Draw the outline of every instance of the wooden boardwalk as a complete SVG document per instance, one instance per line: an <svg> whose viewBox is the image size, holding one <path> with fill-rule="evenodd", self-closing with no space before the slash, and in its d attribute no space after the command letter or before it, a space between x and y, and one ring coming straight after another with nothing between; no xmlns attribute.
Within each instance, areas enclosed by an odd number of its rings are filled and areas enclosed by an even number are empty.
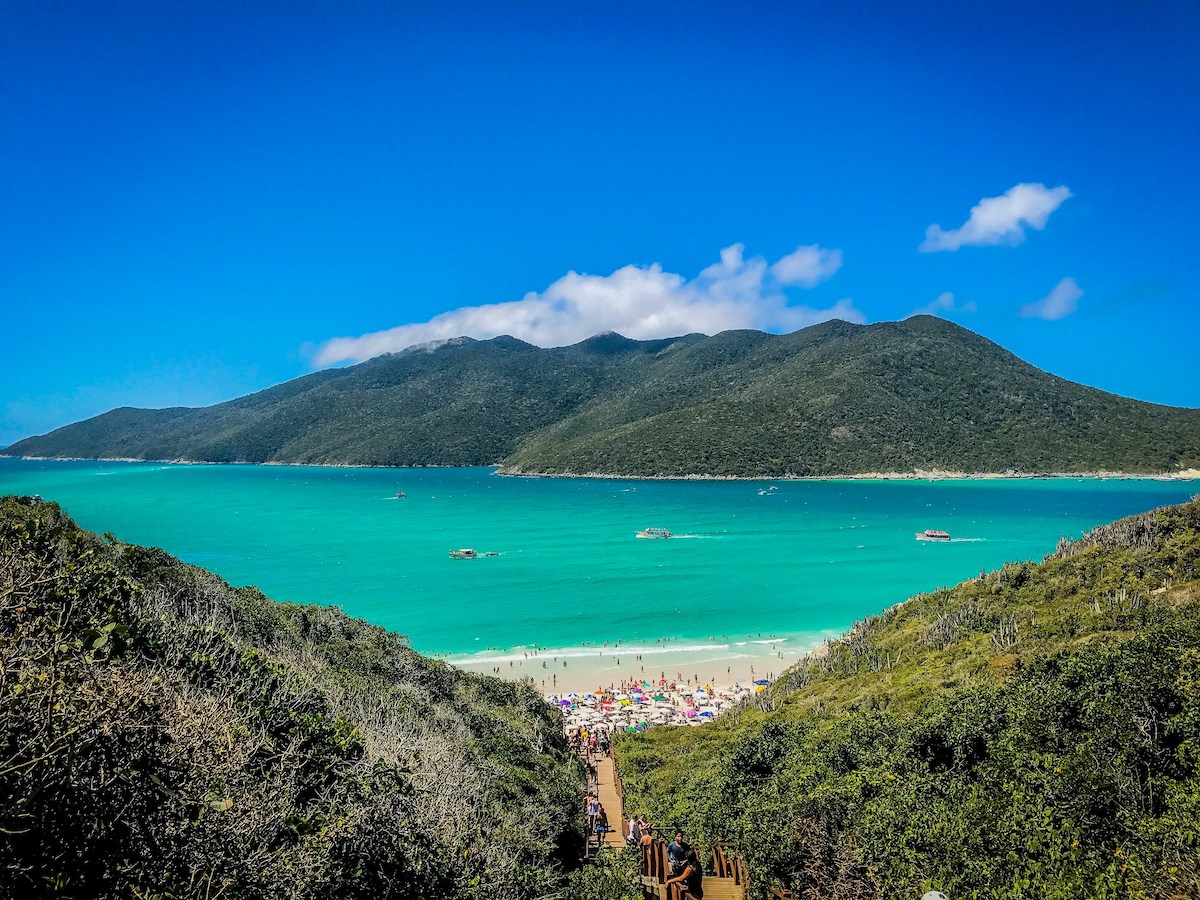
<svg viewBox="0 0 1200 900"><path fill-rule="evenodd" d="M623 788L611 757L591 756L588 763L595 771L594 789L607 815L611 830L605 835L602 846L618 851L626 847L627 822L623 805ZM703 878L704 900L745 900L745 866L727 847L719 846L701 854L702 860L709 856L707 868L716 872ZM669 877L666 859L666 842L656 838L652 844L643 846L641 871L645 900L686 900L692 896L683 892L675 885L670 891L660 883Z"/></svg>
<svg viewBox="0 0 1200 900"><path fill-rule="evenodd" d="M614 764L611 757L601 756L593 756L596 773L596 786L599 800L608 817L610 829L605 836L604 842L606 846L620 850L626 846L627 825L623 813L623 800L616 777Z"/></svg>

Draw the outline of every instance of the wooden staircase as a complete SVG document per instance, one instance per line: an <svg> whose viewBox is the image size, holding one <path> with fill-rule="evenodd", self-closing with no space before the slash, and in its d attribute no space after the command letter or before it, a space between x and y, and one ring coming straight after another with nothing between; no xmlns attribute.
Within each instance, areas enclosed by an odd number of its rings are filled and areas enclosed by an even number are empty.
<svg viewBox="0 0 1200 900"><path fill-rule="evenodd" d="M601 805L607 813L610 829L604 836L604 845L620 850L626 846L626 835L628 831L628 824L623 814L623 798L616 776L613 760L606 756L595 756L593 760L596 774L595 787Z"/></svg>
<svg viewBox="0 0 1200 900"><path fill-rule="evenodd" d="M725 844L718 844L710 849L711 857L705 867L714 874L706 874L703 879L704 900L744 900L746 875L744 862ZM642 866L643 896L647 900L692 900L693 895L685 891L677 884L667 887L662 884L671 874L666 852L667 845L665 841L656 838L652 843L642 846Z"/></svg>
<svg viewBox="0 0 1200 900"><path fill-rule="evenodd" d="M628 823L623 804L623 787L611 757L591 754L584 749L581 753L587 767L589 790L597 795L608 817L610 829L600 841L590 836L585 856L591 856L605 849L619 852L627 846ZM705 900L745 900L746 871L744 863L731 846L720 842L707 850L711 857L706 860L706 871L714 873L704 875L703 884ZM666 854L667 842L658 837L649 843L641 845L641 874L644 900L695 900L679 885L664 886L662 882L671 876Z"/></svg>

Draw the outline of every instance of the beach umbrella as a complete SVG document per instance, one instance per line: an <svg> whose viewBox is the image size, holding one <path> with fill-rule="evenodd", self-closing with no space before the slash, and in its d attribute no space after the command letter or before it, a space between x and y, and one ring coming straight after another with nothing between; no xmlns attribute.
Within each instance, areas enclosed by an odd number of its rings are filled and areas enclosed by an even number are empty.
<svg viewBox="0 0 1200 900"><path fill-rule="evenodd" d="M761 692L765 692L767 687L763 686L758 686L755 690L756 693Z"/></svg>
<svg viewBox="0 0 1200 900"><path fill-rule="evenodd" d="M655 694L652 699L655 701L663 701L667 700L667 696L660 694Z"/></svg>
<svg viewBox="0 0 1200 900"><path fill-rule="evenodd" d="M631 701L627 699L620 699L619 704L623 707L628 707L631 705Z"/></svg>
<svg viewBox="0 0 1200 900"><path fill-rule="evenodd" d="M711 711L703 711L698 714L702 717L713 717L714 713Z"/></svg>
<svg viewBox="0 0 1200 900"><path fill-rule="evenodd" d="M754 681L755 684L761 686L765 686L769 684L769 681L764 679Z"/></svg>
<svg viewBox="0 0 1200 900"><path fill-rule="evenodd" d="M696 710L690 708L685 711L685 716L691 718L697 716Z"/></svg>
<svg viewBox="0 0 1200 900"><path fill-rule="evenodd" d="M628 698L628 695L625 693L617 693L612 696L619 700Z"/></svg>
<svg viewBox="0 0 1200 900"><path fill-rule="evenodd" d="M575 700L579 699L579 695L576 693L569 693L566 695L567 699Z"/></svg>

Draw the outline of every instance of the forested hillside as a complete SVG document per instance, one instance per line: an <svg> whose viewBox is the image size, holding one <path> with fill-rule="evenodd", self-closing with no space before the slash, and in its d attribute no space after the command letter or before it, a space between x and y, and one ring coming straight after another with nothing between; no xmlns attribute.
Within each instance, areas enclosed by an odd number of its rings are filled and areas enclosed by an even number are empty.
<svg viewBox="0 0 1200 900"><path fill-rule="evenodd" d="M435 348L415 348L348 368L317 373L238 400L203 409L119 410L11 445L10 456L382 465L504 465L505 472L653 476L806 476L925 470L1031 473L1105 471L1169 473L1200 466L1200 410L1166 407L1110 395L1042 372L989 341L945 320L922 315L904 321L861 326L835 320L782 336L749 331L641 342L605 334L565 348L540 349L508 337L479 342L463 338Z"/></svg>
<svg viewBox="0 0 1200 900"><path fill-rule="evenodd" d="M26 498L0 499L0 898L182 898L242 900L281 898L509 898L545 896L564 889L583 837L578 819L583 773L565 749L560 718L531 688L465 673L412 652L402 638L328 608L275 604L252 588L237 589L158 550L129 545L82 531L54 505Z"/></svg>
<svg viewBox="0 0 1200 900"><path fill-rule="evenodd" d="M933 887L953 898L1176 898L1200 896L1200 500L1106 525L1037 564L1011 564L954 588L914 598L856 626L846 637L785 673L760 701L701 729L657 729L617 742L628 810L648 809L653 819L700 840L731 839L746 855L755 888L786 887L802 898L912 898Z"/></svg>

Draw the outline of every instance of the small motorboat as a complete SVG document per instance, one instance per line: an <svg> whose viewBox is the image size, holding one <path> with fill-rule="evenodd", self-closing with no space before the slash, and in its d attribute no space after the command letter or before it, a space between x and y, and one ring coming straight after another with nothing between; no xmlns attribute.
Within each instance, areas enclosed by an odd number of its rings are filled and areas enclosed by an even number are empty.
<svg viewBox="0 0 1200 900"><path fill-rule="evenodd" d="M475 549L471 548L463 548L449 551L449 558L456 560L474 559L479 555Z"/></svg>

